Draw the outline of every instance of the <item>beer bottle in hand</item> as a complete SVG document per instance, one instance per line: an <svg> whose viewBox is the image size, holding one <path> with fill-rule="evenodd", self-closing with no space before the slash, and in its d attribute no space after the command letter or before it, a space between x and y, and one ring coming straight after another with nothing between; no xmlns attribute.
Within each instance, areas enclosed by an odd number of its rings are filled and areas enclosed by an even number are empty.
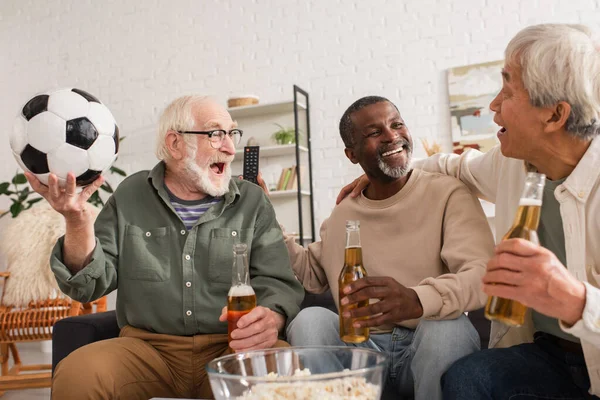
<svg viewBox="0 0 600 400"><path fill-rule="evenodd" d="M249 268L247 252L247 245L243 243L233 245L234 259L232 273L232 284L228 294L227 310L228 332L228 341L231 342L231 332L237 328L237 323L240 318L256 307L256 296L254 290L250 285L249 272Z"/></svg>
<svg viewBox="0 0 600 400"><path fill-rule="evenodd" d="M520 238L539 244L537 233L540 217L544 187L546 178L544 174L530 172L528 173L516 216L513 224L502 240L514 238ZM493 296L488 298L487 304L485 308L485 315L487 319L499 321L510 326L520 326L524 323L527 310L527 307L516 301Z"/></svg>
<svg viewBox="0 0 600 400"><path fill-rule="evenodd" d="M338 301L341 301L344 295L342 291L345 286L352 282L367 276L367 273L362 262L362 252L360 240L360 221L346 221L346 243L344 264L339 277L339 296ZM344 311L369 306L369 299L355 303L349 304L345 306L339 305L340 336L341 340L347 343L360 343L369 339L369 328L356 328L352 326L356 320L363 319L367 317L355 318L343 318Z"/></svg>

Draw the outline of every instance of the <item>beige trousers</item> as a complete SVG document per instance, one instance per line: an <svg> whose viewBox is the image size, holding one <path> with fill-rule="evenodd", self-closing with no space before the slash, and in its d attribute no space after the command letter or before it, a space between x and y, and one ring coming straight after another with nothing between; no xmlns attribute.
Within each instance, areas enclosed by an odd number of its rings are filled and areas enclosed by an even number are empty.
<svg viewBox="0 0 600 400"><path fill-rule="evenodd" d="M85 346L75 351L59 363L55 371L52 386L52 400L145 400L155 397L194 398L213 398L205 366L210 360L231 353L227 343L227 334L218 334L189 336L177 336L151 333L143 330L127 326L122 329L118 338L96 342ZM278 341L274 347L285 347L289 346L286 342Z"/></svg>

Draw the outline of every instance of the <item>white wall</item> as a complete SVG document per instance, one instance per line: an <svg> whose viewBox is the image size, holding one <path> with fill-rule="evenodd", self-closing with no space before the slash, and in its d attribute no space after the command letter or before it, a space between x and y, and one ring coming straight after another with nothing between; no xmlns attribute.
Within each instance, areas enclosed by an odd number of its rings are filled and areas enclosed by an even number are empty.
<svg viewBox="0 0 600 400"><path fill-rule="evenodd" d="M446 71L450 67L501 59L508 40L525 25L542 22L579 22L598 27L600 20L600 0L438 0L354 1L306 0L302 1L218 0L153 0L0 0L0 181L10 178L17 167L9 150L7 133L20 106L32 95L51 87L76 86L95 94L111 109L127 139L119 162L128 172L153 166L155 160L152 152L153 126L162 107L176 96L193 92L213 95L224 103L230 93L253 93L261 96L261 103L290 99L293 83L309 91L311 96L317 224L329 214L339 188L359 173L345 158L337 130L339 117L350 103L363 95L374 94L387 96L398 105L414 136L439 140L449 152L451 143L448 106ZM417 143L416 157L425 153ZM6 207L6 200L0 200L0 208Z"/></svg>

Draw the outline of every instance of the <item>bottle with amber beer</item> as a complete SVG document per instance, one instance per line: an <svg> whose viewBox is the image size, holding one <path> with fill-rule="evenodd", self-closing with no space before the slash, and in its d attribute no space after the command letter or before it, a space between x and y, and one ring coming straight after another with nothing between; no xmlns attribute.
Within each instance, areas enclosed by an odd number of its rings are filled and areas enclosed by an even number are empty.
<svg viewBox="0 0 600 400"><path fill-rule="evenodd" d="M540 218L543 194L546 178L544 174L530 172L528 173L516 216L513 225L505 235L502 240L514 238L520 238L539 244L537 232ZM493 296L488 298L487 304L485 308L485 316L490 320L496 320L510 326L520 326L524 323L527 310L527 307L516 301Z"/></svg>
<svg viewBox="0 0 600 400"><path fill-rule="evenodd" d="M256 296L254 291L250 284L249 273L249 268L247 252L247 245L243 243L233 245L234 259L232 273L232 284L228 294L227 310L228 332L228 341L231 342L231 332L237 328L237 323L240 318L256 307Z"/></svg>
<svg viewBox="0 0 600 400"><path fill-rule="evenodd" d="M362 262L362 250L360 240L360 222L351 220L346 222L346 241L344 265L339 276L339 300L340 302L344 295L342 291L345 286L352 282L367 276L367 273ZM355 318L344 318L343 314L345 311L368 306L370 300L365 300L357 303L349 304L345 306L339 305L340 336L341 340L347 343L360 343L369 339L369 328L357 328L353 327L353 323L359 319L364 319L367 317Z"/></svg>

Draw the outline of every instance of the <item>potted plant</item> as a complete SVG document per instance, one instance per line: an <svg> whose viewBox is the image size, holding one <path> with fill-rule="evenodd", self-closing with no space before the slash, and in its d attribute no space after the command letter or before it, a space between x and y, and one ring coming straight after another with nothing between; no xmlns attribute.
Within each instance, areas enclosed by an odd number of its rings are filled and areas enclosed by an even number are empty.
<svg viewBox="0 0 600 400"><path fill-rule="evenodd" d="M0 218L10 213L14 219L22 211L28 209L36 203L43 199L40 197L36 197L37 194L31 190L29 186L21 187L28 182L27 181L24 174L17 172L10 182L4 182L0 183L0 195L8 195L12 203L9 210L0 214ZM29 196L35 196L32 198Z"/></svg>
<svg viewBox="0 0 600 400"><path fill-rule="evenodd" d="M279 145L292 144L296 144L295 129L293 128L286 128L279 124L276 123L274 124L280 128L272 135L272 139Z"/></svg>
<svg viewBox="0 0 600 400"><path fill-rule="evenodd" d="M4 182L0 183L0 195L8 195L12 203L9 210L0 214L0 218L10 213L15 219L21 212L30 208L36 203L44 199L32 190L28 184L24 174L17 171L15 175L10 182ZM97 190L88 200L88 202L98 207L104 206L104 202ZM113 188L107 181L99 188L110 194L113 193ZM113 166L109 169L112 173L116 173L122 176L128 175L118 167Z"/></svg>

